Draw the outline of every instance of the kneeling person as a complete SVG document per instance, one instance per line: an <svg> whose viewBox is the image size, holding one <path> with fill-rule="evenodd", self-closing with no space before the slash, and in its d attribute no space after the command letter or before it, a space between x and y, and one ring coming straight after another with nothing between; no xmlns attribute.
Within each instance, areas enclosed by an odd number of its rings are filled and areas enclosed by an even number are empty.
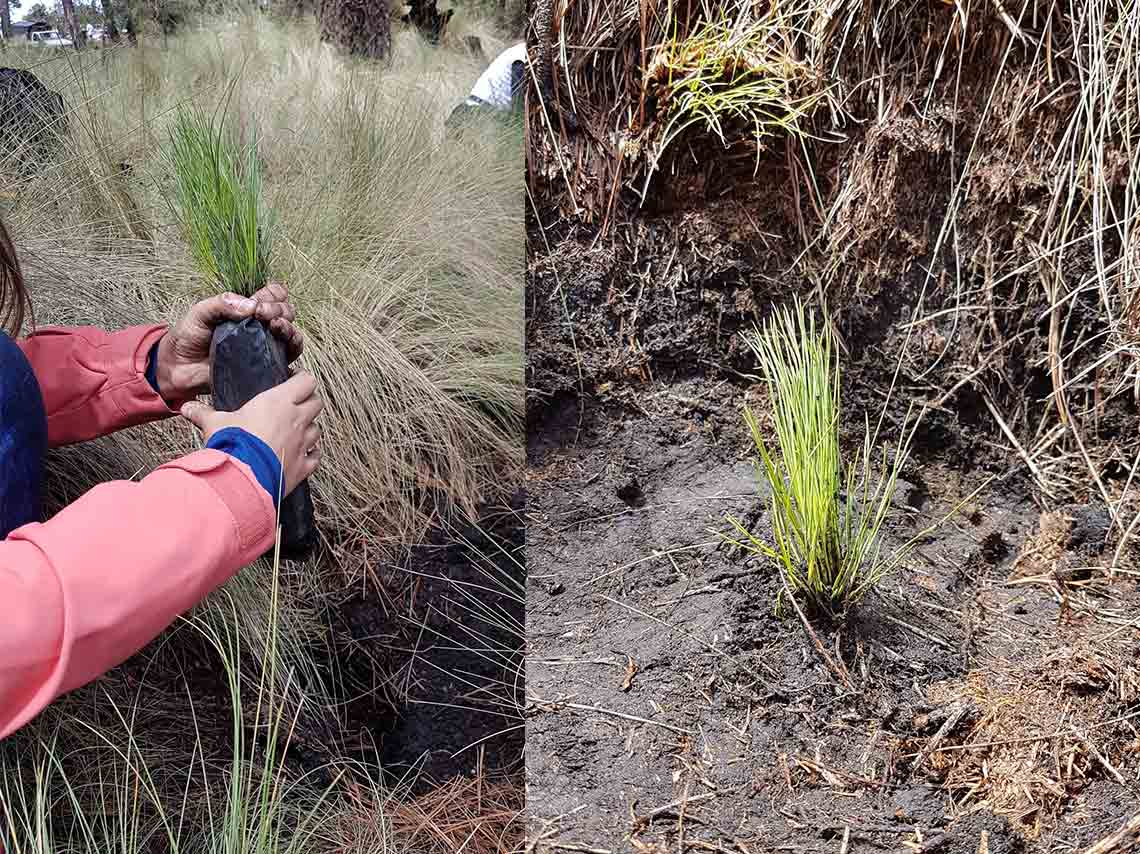
<svg viewBox="0 0 1140 854"><path fill-rule="evenodd" d="M478 79L467 99L452 111L446 123L448 129L454 131L478 116L506 116L521 112L523 88L527 58L526 44L521 42L500 53Z"/></svg>

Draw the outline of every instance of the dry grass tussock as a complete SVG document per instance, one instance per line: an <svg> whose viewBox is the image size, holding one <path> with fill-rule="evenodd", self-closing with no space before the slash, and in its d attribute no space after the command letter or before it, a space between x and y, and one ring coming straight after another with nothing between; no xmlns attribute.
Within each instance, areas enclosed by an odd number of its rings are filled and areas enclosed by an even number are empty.
<svg viewBox="0 0 1140 854"><path fill-rule="evenodd" d="M97 833L69 824L68 851L152 851L139 826L167 839L162 850L259 851L401 851L406 845L380 821L381 844L352 849L329 816L347 808L346 780L384 792L372 773L329 755L350 692L329 653L328 609L372 581L378 561L398 561L433 528L511 491L522 463L522 218L521 133L510 127L454 146L443 137L443 121L483 68L460 49L426 47L407 31L395 34L394 64L385 69L340 58L309 24L252 16L230 23L207 22L170 40L127 49L51 55L8 50L2 63L32 70L69 105L63 145L51 163L31 174L0 153L0 209L22 256L39 324L93 324L111 328L152 320L171 320L213 287L195 275L165 198L170 180L160 156L177 106L191 97L213 107L236 77L230 114L258 138L268 200L279 215L271 274L288 282L307 341L303 365L318 376L325 396L323 466L313 483L318 520L328 548L308 565L251 566L184 623L112 676L67 698L3 748L8 770L24 772L21 798L33 817L68 815L69 789L105 824ZM174 419L52 454L49 504L56 508L102 480L140 476L161 462L198 445L192 428ZM267 800L289 815L321 814L320 833L306 842L291 817L281 838L233 835L200 849L199 829L232 826L222 805L234 796L240 771L278 781ZM278 739L297 758L309 733L331 734L308 759L316 777L297 783L295 765L280 773L265 764L262 740L235 754L232 739L243 726L264 733L258 709L279 708ZM231 665L247 702L216 694L217 636L241 639ZM175 844L159 819L212 792L212 806ZM46 851L63 849L49 822L28 836ZM497 34L468 21L490 54L506 44ZM0 794L13 820L16 791ZM337 796L315 797L330 783Z"/></svg>
<svg viewBox="0 0 1140 854"><path fill-rule="evenodd" d="M553 53L558 56L551 94L532 99L528 120L528 169L541 205L608 231L641 203L644 189L669 184L669 196L703 185L715 160L723 166L716 192L736 188L758 230L789 238L777 254L788 287L820 288L834 307L881 295L883 319L895 322L899 305L917 306L888 342L901 360L892 383L935 411L964 410L986 422L1049 505L1092 499L1108 506L1122 559L1136 544L1137 514L1127 511L1140 473L1136 411L1140 401L1140 170L1131 167L1140 156L1140 8L1119 0L917 3L808 0L777 4L748 0L648 5L625 0L599 0L586 4L554 4Z"/></svg>
<svg viewBox="0 0 1140 854"><path fill-rule="evenodd" d="M316 40L315 28L245 19L236 27L190 35L161 46L63 57L34 70L73 105L61 160L30 178L4 171L4 213L25 265L38 323L94 324L112 328L153 319L175 319L192 300L214 289L194 275L163 196L169 181L160 154L174 106L191 95L219 104L226 84L241 72L231 111L258 136L267 193L280 218L272 275L288 281L307 341L304 366L318 375L326 401L322 470L314 482L319 524L340 547L383 558L417 541L449 506L466 511L504 494L521 462L521 262L523 258L517 133L452 147L442 140L442 120L480 70L462 55L433 51L401 38L396 69L386 72L344 61ZM57 504L101 480L133 476L197 445L193 428L175 420L65 451L55 457L53 485ZM367 567L368 561L343 561L344 568Z"/></svg>

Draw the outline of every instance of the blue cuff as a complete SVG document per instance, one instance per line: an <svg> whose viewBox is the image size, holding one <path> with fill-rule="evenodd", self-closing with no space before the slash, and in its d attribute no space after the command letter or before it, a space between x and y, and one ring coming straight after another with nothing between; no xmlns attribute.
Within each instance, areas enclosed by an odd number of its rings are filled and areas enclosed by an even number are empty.
<svg viewBox="0 0 1140 854"><path fill-rule="evenodd" d="M206 444L207 448L219 450L245 463L250 467L259 483L270 495L276 508L278 504L278 495L281 488L281 464L276 454L260 439L244 430L234 427L228 427L214 433ZM157 378L157 353L159 341L150 348L145 374L147 381L155 391L159 393Z"/></svg>
<svg viewBox="0 0 1140 854"><path fill-rule="evenodd" d="M151 348L149 352L145 374L147 380L156 393L160 393L157 378L157 352L159 344L162 339L160 338Z"/></svg>
<svg viewBox="0 0 1140 854"><path fill-rule="evenodd" d="M247 464L252 470L258 482L270 495L277 508L279 490L283 488L281 481L282 468L279 459L267 444L249 432L237 427L226 427L214 433L206 443L207 448L219 450Z"/></svg>

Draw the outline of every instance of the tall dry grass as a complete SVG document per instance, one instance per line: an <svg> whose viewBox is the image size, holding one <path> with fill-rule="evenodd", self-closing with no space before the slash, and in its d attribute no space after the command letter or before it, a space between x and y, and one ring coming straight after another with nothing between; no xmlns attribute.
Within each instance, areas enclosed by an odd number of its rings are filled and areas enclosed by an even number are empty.
<svg viewBox="0 0 1140 854"><path fill-rule="evenodd" d="M227 82L240 75L232 109L259 139L267 201L279 212L281 235L273 275L288 281L307 340L306 366L319 377L328 402L326 463L315 483L320 519L327 529L355 532L391 546L418 540L441 493L468 511L502 483L502 465L518 464L521 446L521 183L517 134L455 147L442 139L442 121L481 69L461 54L432 51L409 37L396 46L399 66L389 71L343 60L317 42L315 28L247 18L234 28L189 35L169 45L61 58L35 71L78 108L63 162L28 180L8 182L5 216L24 259L39 322L122 324L178 314L190 301L213 288L194 273L164 207L163 195L173 188L159 153L174 109L189 97L216 105ZM167 446L144 440L156 459L186 446L193 433L176 423Z"/></svg>
<svg viewBox="0 0 1140 854"><path fill-rule="evenodd" d="M219 671L217 637L241 642L232 667L247 699L267 697L281 710L284 742L308 719L335 733L348 692L330 655L328 614L351 592L374 583L378 564L399 561L432 531L512 491L522 460L522 218L521 129L507 127L456 146L444 138L443 121L483 68L462 50L431 48L400 31L390 67L348 60L319 42L315 24L253 15L202 24L166 41L146 41L138 48L49 55L9 48L2 62L31 69L69 104L62 152L36 174L20 173L0 153L0 208L24 263L38 324L93 324L110 328L177 317L192 301L216 289L196 274L166 201L172 189L161 151L179 106L194 101L210 109L236 79L230 111L259 144L266 198L279 214L273 276L287 281L307 343L302 363L318 377L325 398L323 464L312 484L324 549L309 564L251 567L114 676L60 700L34 725L3 745L10 791L0 801L33 806L32 816L50 819L32 840L47 850L147 851L145 837L164 838L167 850L354 850L330 818L302 846L290 834L249 849L215 837L229 811L188 813L179 838L159 819L177 815L179 798L233 797L238 768L260 767L260 747L235 753L234 738L253 711L198 689ZM52 453L48 504L56 508L103 479L139 477L161 462L198 446L193 429L176 419ZM294 817L336 772L299 784L292 769L266 791L249 782ZM82 803L89 797L107 805L98 834L70 818L78 808L68 792L74 760L90 752ZM386 804L393 795L363 770L352 774L354 792L374 788L369 804ZM506 43L483 23L467 21L491 53ZM401 850L380 822L378 851ZM136 802L129 796L150 787L150 796ZM139 824L132 811L145 800Z"/></svg>

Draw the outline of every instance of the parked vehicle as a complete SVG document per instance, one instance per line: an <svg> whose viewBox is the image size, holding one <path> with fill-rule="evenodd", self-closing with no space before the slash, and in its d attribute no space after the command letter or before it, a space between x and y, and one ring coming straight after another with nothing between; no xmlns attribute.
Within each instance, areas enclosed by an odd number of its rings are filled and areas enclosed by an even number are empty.
<svg viewBox="0 0 1140 854"><path fill-rule="evenodd" d="M72 41L64 37L56 30L42 31L30 33L30 41L35 44L45 47L68 47L73 45Z"/></svg>

